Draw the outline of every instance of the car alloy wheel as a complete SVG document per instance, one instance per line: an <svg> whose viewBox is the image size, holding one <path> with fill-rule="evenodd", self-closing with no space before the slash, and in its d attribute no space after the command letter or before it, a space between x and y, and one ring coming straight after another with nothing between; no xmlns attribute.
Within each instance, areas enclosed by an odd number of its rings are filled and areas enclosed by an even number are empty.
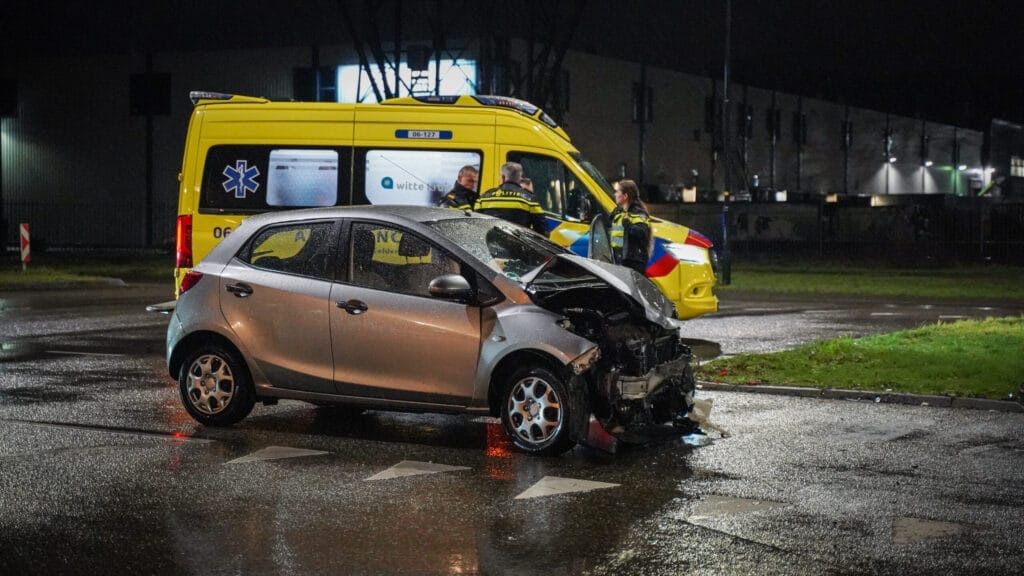
<svg viewBox="0 0 1024 576"><path fill-rule="evenodd" d="M195 409L204 414L213 415L220 413L229 406L235 391L235 378L229 365L224 359L212 354L205 354L195 359L188 368L186 390L187 395Z"/></svg>
<svg viewBox="0 0 1024 576"><path fill-rule="evenodd" d="M562 401L555 390L548 382L536 376L530 376L517 382L509 395L507 409L511 423L517 436L526 442L533 444L542 444L558 434L563 422Z"/></svg>
<svg viewBox="0 0 1024 576"><path fill-rule="evenodd" d="M580 426L576 421L583 410L580 399L566 385L556 374L545 368L536 367L517 370L508 381L501 405L501 418L506 432L514 445L525 452L541 455L557 455L569 449L576 443Z"/></svg>
<svg viewBox="0 0 1024 576"><path fill-rule="evenodd" d="M223 426L234 424L249 414L254 406L256 398L249 373L239 354L230 348L215 344L206 344L191 353L183 364L179 377L179 391L183 404L191 416L204 425Z"/></svg>

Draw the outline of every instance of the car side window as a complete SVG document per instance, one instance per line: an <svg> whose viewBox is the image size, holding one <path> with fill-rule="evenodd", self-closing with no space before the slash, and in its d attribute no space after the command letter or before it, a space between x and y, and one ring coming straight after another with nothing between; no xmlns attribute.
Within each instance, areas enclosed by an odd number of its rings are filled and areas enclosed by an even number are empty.
<svg viewBox="0 0 1024 576"><path fill-rule="evenodd" d="M385 224L358 222L352 224L349 242L349 282L363 287L418 296L429 297L429 282L440 275L460 273L460 262L416 234Z"/></svg>
<svg viewBox="0 0 1024 576"><path fill-rule="evenodd" d="M322 222L309 222L269 227L256 234L239 258L257 268L322 279L330 279L332 275L330 265L333 259L333 223L328 221Z"/></svg>
<svg viewBox="0 0 1024 576"><path fill-rule="evenodd" d="M535 199L547 212L569 221L587 221L591 217L590 210L589 192L570 170L558 159L542 155L523 152L509 152L507 160L520 163L523 167L525 177L530 178L533 184Z"/></svg>

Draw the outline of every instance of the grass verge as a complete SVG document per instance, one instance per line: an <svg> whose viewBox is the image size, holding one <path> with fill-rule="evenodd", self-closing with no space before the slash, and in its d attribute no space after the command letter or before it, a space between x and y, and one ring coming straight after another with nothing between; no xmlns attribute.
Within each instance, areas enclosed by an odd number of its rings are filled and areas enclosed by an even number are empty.
<svg viewBox="0 0 1024 576"><path fill-rule="evenodd" d="M57 254L44 253L33 256L33 261L28 264L27 270L23 271L20 262L12 258L0 259L0 287L15 287L33 284L85 282L108 278L119 278L129 282L173 282L173 257L166 254L71 254L63 253Z"/></svg>
<svg viewBox="0 0 1024 576"><path fill-rule="evenodd" d="M733 266L730 286L716 286L716 292L743 291L830 294L895 297L994 300L1024 300L1024 268L1001 266L975 266L962 268L918 269L905 270L847 267L833 264L816 266L748 264Z"/></svg>
<svg viewBox="0 0 1024 576"><path fill-rule="evenodd" d="M1016 394L1024 379L1024 316L1018 317L940 323L916 329L854 339L847 337L807 344L791 350L775 353L742 355L710 361L697 368L697 379L740 384L749 383L960 396L1005 399L1011 394Z"/></svg>

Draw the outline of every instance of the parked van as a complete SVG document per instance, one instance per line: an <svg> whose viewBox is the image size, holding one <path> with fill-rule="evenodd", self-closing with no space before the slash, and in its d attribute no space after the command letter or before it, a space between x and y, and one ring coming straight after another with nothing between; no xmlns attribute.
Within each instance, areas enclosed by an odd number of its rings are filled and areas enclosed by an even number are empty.
<svg viewBox="0 0 1024 576"><path fill-rule="evenodd" d="M187 271L249 215L273 210L323 206L370 204L434 205L450 190L461 167L471 165L479 169L479 192L500 185L500 166L509 160L521 163L534 184L536 198L546 212L551 239L581 255L589 255L591 220L614 210L613 189L597 169L574 148L567 133L537 106L514 98L490 96L442 96L397 98L374 104L274 102L261 98L206 92L192 92L194 107L187 135L181 174L176 236L176 283L178 291ZM646 273L676 306L678 318L690 318L718 310L710 240L696 231L652 217L654 241Z"/></svg>

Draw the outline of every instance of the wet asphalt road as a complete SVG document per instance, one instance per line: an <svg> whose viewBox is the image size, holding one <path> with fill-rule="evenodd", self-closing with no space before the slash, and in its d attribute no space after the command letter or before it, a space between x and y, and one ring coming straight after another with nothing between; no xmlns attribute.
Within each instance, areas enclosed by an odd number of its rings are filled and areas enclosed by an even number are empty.
<svg viewBox="0 0 1024 576"><path fill-rule="evenodd" d="M496 420L371 412L350 421L298 401L263 407L232 429L206 429L193 422L181 408L173 383L163 372L163 338L167 317L142 312L142 306L168 297L163 286L0 294L0 574L658 574L1024 574L1024 414L727 393L704 393L714 401L713 420L732 434L696 449L675 438L613 456L582 448L555 459L527 457L512 451ZM914 303L794 301L728 296L719 315L686 322L684 330L705 356L781 348L814 338L885 331L950 317L1018 314L1022 311L985 304L951 307ZM543 495L559 488L574 492Z"/></svg>

